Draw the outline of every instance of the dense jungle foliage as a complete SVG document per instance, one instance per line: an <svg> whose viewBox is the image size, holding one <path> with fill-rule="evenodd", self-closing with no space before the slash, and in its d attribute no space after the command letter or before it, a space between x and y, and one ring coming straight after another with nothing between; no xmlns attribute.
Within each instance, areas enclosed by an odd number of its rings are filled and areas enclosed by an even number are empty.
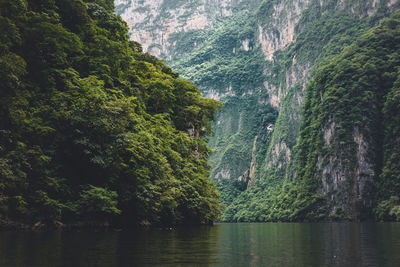
<svg viewBox="0 0 400 267"><path fill-rule="evenodd" d="M279 180L274 179L274 175L267 179L258 181L257 185L246 190L226 209L225 215L228 220L241 221L292 221L338 219L362 219L374 217L379 220L400 220L399 150L398 143L400 137L399 122L399 102L400 34L400 13L396 12L390 19L384 19L380 25L368 31L336 57L331 57L315 71L315 75L306 87L300 132L300 138L295 148L295 157L290 167L294 169L294 176ZM322 165L330 168L338 167L347 178L344 190L322 193ZM358 164L365 164L373 166L373 174L363 173L358 175L372 175L373 179L364 188L364 194L370 194L360 203L358 199L360 192L353 191L355 181L348 177L356 177ZM360 151L355 137L358 132L362 133L368 146L366 159L358 158ZM332 122L335 123L333 139L326 143L324 134ZM355 24L355 28L365 28L369 24ZM330 48L335 49L331 42Z"/></svg>
<svg viewBox="0 0 400 267"><path fill-rule="evenodd" d="M214 119L214 111L220 107L218 102L202 97L199 90L190 82L181 78L162 62L150 55L142 52L140 45L128 39L128 27L119 16L113 14L114 9L113 0L0 0L0 217L2 221L12 220L26 223L45 222L107 221L124 225L135 225L140 223L167 224L194 223L207 223L217 218L220 212L219 197L214 185L208 180L209 172L207 160L210 150L206 145L206 137L212 133L210 121Z"/></svg>
<svg viewBox="0 0 400 267"><path fill-rule="evenodd" d="M368 164L372 165L375 180L367 181L365 190L370 191L367 199L377 201L399 196L400 192L399 173L400 169L398 143L400 133L397 122L400 120L398 96L398 84L400 77L400 13L395 13L391 18L383 21L381 25L371 30L361 37L351 46L345 49L341 55L319 69L307 88L303 116L304 118L300 133L300 139L298 145L298 172L299 182L306 190L305 195L317 193L317 189L322 187L321 180L322 172L317 164L342 166L342 172L348 177L357 177L357 164ZM354 209L362 217L372 213L372 205L367 203L357 203L357 196L361 192L354 192L354 181L350 181L347 187L341 193L349 196L349 203L340 208L344 214L350 214L345 209ZM362 136L366 143L364 150L374 158L360 158L359 144L355 141ZM332 140L327 141L323 131L333 123L335 124L334 133ZM392 213L400 218L400 213L390 209L387 214L382 215L379 207L377 211L379 219ZM352 207L351 203L352 199L356 201ZM333 157L335 162L329 162Z"/></svg>

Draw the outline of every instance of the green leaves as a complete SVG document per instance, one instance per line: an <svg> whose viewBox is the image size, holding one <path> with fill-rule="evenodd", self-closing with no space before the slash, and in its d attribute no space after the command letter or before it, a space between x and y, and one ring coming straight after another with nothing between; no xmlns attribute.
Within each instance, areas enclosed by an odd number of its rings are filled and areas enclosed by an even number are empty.
<svg viewBox="0 0 400 267"><path fill-rule="evenodd" d="M83 190L80 194L80 197L77 203L78 209L78 213L87 218L94 219L103 219L113 215L118 215L122 212L117 207L117 199L118 195L115 191L111 191L104 188L88 185L88 188Z"/></svg>
<svg viewBox="0 0 400 267"><path fill-rule="evenodd" d="M104 221L111 220L132 225L145 221L153 223L173 224L189 222L196 223L207 222L216 218L220 211L218 196L212 183L208 181L208 170L206 158L209 152L203 137L211 133L210 121L219 105L216 101L203 99L197 87L182 79L161 61L152 56L142 52L139 45L129 41L126 22L112 13L113 1L105 0L83 1L79 0L7 1L0 0L0 25L0 82L2 87L0 93L0 216L7 216L11 219L29 222L36 220L95 220ZM196 134L188 133L194 127ZM4 15L3 10L11 12Z"/></svg>
<svg viewBox="0 0 400 267"><path fill-rule="evenodd" d="M28 5L26 0L18 0L12 1L4 0L0 0L0 16L9 17L14 17L22 14L27 11L27 9Z"/></svg>
<svg viewBox="0 0 400 267"><path fill-rule="evenodd" d="M397 196L392 196L387 200L380 201L378 205L377 204L376 213L377 219L383 221L391 220L395 219L395 220L399 221L400 217L399 218L400 212L399 214L400 204L400 198Z"/></svg>
<svg viewBox="0 0 400 267"><path fill-rule="evenodd" d="M397 56L400 50L399 28L400 22L395 15L379 26L372 29L360 38L351 46L325 66L319 69L316 73L313 81L308 85L305 103L304 118L298 147L299 151L298 175L310 189L312 193L322 186L321 182L332 184L325 179L331 179L335 174L328 171L340 172L349 182L345 184L336 182L335 186L345 194L341 195L328 188L326 194L332 194L341 200L331 202L331 209L337 205L347 210L345 214L354 214L358 208L349 200L359 198L363 199L372 198L376 187L381 189L375 197L382 199L398 194L398 181L396 174L398 166L392 164L398 160L391 160L397 157L396 146L399 133L397 125L398 115L391 109L397 105L394 97L396 90L395 76L400 65L400 61ZM368 162L374 173L378 174L382 172L382 162L386 162L380 179L375 175L363 181L363 185L353 185L359 166ZM356 196L352 186L367 186L362 196ZM368 157L359 159L363 153L362 149L366 149ZM373 209L370 204L364 211ZM382 220L384 215L378 215ZM361 135L362 141L357 140ZM381 145L385 142L389 145Z"/></svg>

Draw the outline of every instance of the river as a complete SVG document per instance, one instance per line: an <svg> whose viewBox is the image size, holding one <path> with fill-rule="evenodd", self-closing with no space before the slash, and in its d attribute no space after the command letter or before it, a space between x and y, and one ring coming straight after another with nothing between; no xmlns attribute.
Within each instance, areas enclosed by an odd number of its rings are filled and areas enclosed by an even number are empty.
<svg viewBox="0 0 400 267"><path fill-rule="evenodd" d="M90 231L8 232L0 232L0 266L9 267L16 266L21 267L92 266L280 266L288 267L310 266L400 266L400 223L239 223L235 224L219 223L212 226L192 227L166 230L154 229L146 229L126 231Z"/></svg>

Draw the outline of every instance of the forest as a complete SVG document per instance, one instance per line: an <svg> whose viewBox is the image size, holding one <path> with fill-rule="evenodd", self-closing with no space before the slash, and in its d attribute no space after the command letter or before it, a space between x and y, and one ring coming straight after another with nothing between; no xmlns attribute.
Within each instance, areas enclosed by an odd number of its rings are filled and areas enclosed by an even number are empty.
<svg viewBox="0 0 400 267"><path fill-rule="evenodd" d="M123 226L195 224L210 223L220 216L219 194L209 177L207 137L212 134L211 124L215 111L221 108L221 104L214 100L202 97L198 88L165 65L162 61L142 51L141 44L129 40L127 24L114 12L113 0L0 0L0 221L0 225L20 224L24 225L43 224L48 225L71 224L82 222Z"/></svg>
<svg viewBox="0 0 400 267"><path fill-rule="evenodd" d="M391 6L384 0L368 9L353 9L358 4L350 0L342 10L337 0L314 1L303 10L295 27L293 41L274 52L271 59L266 58L260 39L263 34L269 35L274 43L282 40L279 32L287 23L274 17L274 6L293 3L267 0L253 3L239 2L232 16L215 20L213 27L172 33L168 38L170 58L167 62L146 53L140 43L130 39L128 24L115 12L114 0L0 0L0 227L107 225L122 227L145 225L165 226L210 223L220 220L233 222L365 220L400 221L400 68L400 21L399 4ZM178 7L167 1L162 6L161 17ZM194 10L201 4L191 6Z"/></svg>

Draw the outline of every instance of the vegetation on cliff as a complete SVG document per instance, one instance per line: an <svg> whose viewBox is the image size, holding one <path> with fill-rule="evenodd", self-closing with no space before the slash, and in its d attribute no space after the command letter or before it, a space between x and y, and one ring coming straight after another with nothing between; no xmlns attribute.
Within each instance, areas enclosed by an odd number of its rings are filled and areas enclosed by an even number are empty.
<svg viewBox="0 0 400 267"><path fill-rule="evenodd" d="M206 145L206 137L212 133L210 121L214 119L214 111L220 107L216 101L202 97L197 87L181 78L162 62L150 55L142 52L140 45L128 39L126 23L113 13L113 0L18 0L12 1L0 0L0 169L0 218L31 223L38 221L110 221L127 225L133 225L143 222L168 224L209 222L217 218L220 211L217 193L214 186L208 179L209 174L207 160L210 150Z"/></svg>
<svg viewBox="0 0 400 267"><path fill-rule="evenodd" d="M246 190L249 181L254 175L251 170L251 161L261 163L265 153L265 144L269 143L272 129L268 130L275 122L278 111L268 103L268 93L263 89L265 77L264 71L270 63L264 60L264 56L260 48L256 46L255 19L248 10L238 11L232 16L217 22L212 29L198 30L173 34L169 37L169 42L178 44L171 50L171 54L181 53L173 57L168 63L185 76L199 86L205 96L217 98L224 104L224 108L218 113L214 125L215 135L210 138L209 144L213 151L209 159L211 170L211 177L221 194L221 202L228 205L242 192ZM258 166L252 166L254 170Z"/></svg>
<svg viewBox="0 0 400 267"><path fill-rule="evenodd" d="M256 186L244 192L226 209L225 213L228 219L242 221L279 221L365 218L374 216L381 220L399 219L399 188L398 142L400 135L398 127L399 116L398 109L398 85L400 61L400 13L396 12L390 19L386 19L378 26L370 30L359 38L339 55L330 59L317 69L313 78L307 85L302 115L303 119L292 165L294 176L276 180L275 176L259 181Z"/></svg>
<svg viewBox="0 0 400 267"><path fill-rule="evenodd" d="M330 198L326 197L328 207L334 204L345 215L353 214L362 218L372 213L372 208L376 205L376 201L397 197L400 192L398 178L395 174L399 172L399 166L396 160L399 152L396 147L400 132L396 123L400 115L397 109L398 101L396 94L400 63L400 12L390 18L383 21L381 25L369 31L361 37L351 46L345 49L343 53L318 70L313 80L308 84L303 115L304 119L302 124L298 146L298 181L310 196L317 193L319 188L323 188L322 182L324 168L335 170L339 168L340 176L355 178L347 180L342 187L340 177L334 186L342 192ZM333 132L329 137L326 129L334 124ZM325 193L330 195L334 189L328 188Z"/></svg>
<svg viewBox="0 0 400 267"><path fill-rule="evenodd" d="M336 0L304 1L255 0L251 1L238 1L222 8L232 9L232 15L222 15L214 20L208 15L216 13L205 10L211 26L200 29L190 30L190 20L197 15L196 6L184 1L167 1L170 5L163 5L156 17L160 19L166 11L173 13L184 10L185 17L179 20L185 29L168 34L162 42L164 56L169 59L168 64L199 86L204 95L222 100L225 108L216 115L214 126L215 134L208 143L214 152L210 156L211 176L221 194L221 200L226 206L224 213L226 221L279 221L362 218L376 216L381 219L394 219L398 198L394 194L376 196L375 191L385 192L391 182L381 182L379 177L396 177L395 168L396 156L385 152L385 147L395 147L395 142L385 145L383 140L397 140L378 134L371 139L354 140L354 131L348 135L348 142L364 144L374 140L372 147L382 147L357 156L357 161L375 167L365 168L338 164L349 152L331 143L329 148L316 137L316 132L331 134L330 126L335 129L334 134L342 133L342 125L330 120L322 122L312 134L299 140L302 118L314 121L306 111L301 112L305 99L308 99L313 82L306 88L305 84L323 70L335 71L326 64L339 64L338 59L346 47L357 44L356 40L399 8L399 3L385 0L340 1ZM395 110L396 104L381 104L377 110L349 115L354 122L367 120L373 112L381 114L381 110ZM166 23L153 24L149 20L146 31L155 36ZM364 169L373 170L376 175L370 180L364 173ZM344 183L336 183L337 171L342 174ZM326 107L322 107L317 115L330 114ZM338 106L329 96L330 109ZM142 29L141 25L133 24L133 31ZM151 2L131 1L144 6ZM378 210L386 210L383 215L377 215ZM353 66L356 71L362 71L361 67ZM383 167L387 158L391 163ZM210 6L221 2L211 1ZM309 159L312 155L318 164ZM357 104L351 107L357 109Z"/></svg>

